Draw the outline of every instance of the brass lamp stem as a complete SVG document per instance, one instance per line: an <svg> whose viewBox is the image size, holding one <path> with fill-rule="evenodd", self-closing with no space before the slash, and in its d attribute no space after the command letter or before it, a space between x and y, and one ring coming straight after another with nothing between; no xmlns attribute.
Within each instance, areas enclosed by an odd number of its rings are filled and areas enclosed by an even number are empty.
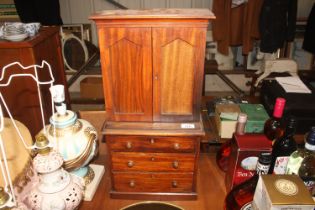
<svg viewBox="0 0 315 210"><path fill-rule="evenodd" d="M51 150L51 149L49 146L48 148L49 142L46 136L42 134L40 134L35 137L35 140L36 138L35 144L38 148L38 153L42 155L47 155Z"/></svg>

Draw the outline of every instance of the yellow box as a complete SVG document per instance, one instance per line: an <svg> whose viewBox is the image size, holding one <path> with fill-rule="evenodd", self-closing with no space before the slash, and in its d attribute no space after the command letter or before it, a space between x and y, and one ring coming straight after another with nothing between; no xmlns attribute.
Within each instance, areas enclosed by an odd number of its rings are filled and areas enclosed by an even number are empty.
<svg viewBox="0 0 315 210"><path fill-rule="evenodd" d="M299 176L293 175L261 175L258 182L255 192L252 204L252 208L255 210L274 210L278 209L307 210L312 210L315 208L315 204L312 198L310 193Z"/></svg>
<svg viewBox="0 0 315 210"><path fill-rule="evenodd" d="M241 112L238 104L217 104L215 110L215 120L218 132L220 137L223 138L232 138L233 133L235 132L238 114ZM226 117L221 117L224 115Z"/></svg>

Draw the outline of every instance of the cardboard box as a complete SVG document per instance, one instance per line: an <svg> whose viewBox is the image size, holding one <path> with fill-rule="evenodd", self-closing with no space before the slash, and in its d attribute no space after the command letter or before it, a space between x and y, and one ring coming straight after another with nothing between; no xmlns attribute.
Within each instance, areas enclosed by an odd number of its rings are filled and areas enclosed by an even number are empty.
<svg viewBox="0 0 315 210"><path fill-rule="evenodd" d="M102 79L101 77L87 77L80 81L80 96L83 98L93 98L95 99L104 98L103 88Z"/></svg>
<svg viewBox="0 0 315 210"><path fill-rule="evenodd" d="M278 210L282 209L299 210L312 210L315 208L315 204L310 194L303 181L298 176L294 175L261 175L256 188L252 204L252 208L255 210Z"/></svg>
<svg viewBox="0 0 315 210"><path fill-rule="evenodd" d="M247 120L245 130L246 133L263 133L264 125L266 120L269 119L269 116L264 107L262 104L239 104L241 112L246 113L247 115Z"/></svg>
<svg viewBox="0 0 315 210"><path fill-rule="evenodd" d="M234 132L235 132L237 120L237 117L240 112L240 109L238 104L217 104L215 110L215 120L219 136L222 138L232 138ZM226 117L221 117L224 115Z"/></svg>
<svg viewBox="0 0 315 210"><path fill-rule="evenodd" d="M232 141L231 148L231 153L229 159L229 164L227 172L226 171L225 182L227 191L230 191L234 186L239 184L249 179L255 174L258 158L261 152L272 152L272 142L266 138L264 134L248 134L242 135L234 134Z"/></svg>

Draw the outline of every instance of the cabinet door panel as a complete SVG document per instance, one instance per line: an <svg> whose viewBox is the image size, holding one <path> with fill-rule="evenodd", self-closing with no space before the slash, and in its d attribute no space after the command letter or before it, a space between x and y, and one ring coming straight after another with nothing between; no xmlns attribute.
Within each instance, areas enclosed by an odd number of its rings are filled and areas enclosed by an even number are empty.
<svg viewBox="0 0 315 210"><path fill-rule="evenodd" d="M151 41L151 28L99 28L100 38L101 59L103 68L103 77L106 109L111 120L122 121L152 121L152 76Z"/></svg>
<svg viewBox="0 0 315 210"><path fill-rule="evenodd" d="M154 99L153 116L154 121L180 121L184 120L189 121L199 120L201 89L203 70L203 66L204 60L199 58L204 58L204 52L205 48L204 44L205 36L205 30L202 28L159 28L153 29L153 66L154 82L153 95Z"/></svg>

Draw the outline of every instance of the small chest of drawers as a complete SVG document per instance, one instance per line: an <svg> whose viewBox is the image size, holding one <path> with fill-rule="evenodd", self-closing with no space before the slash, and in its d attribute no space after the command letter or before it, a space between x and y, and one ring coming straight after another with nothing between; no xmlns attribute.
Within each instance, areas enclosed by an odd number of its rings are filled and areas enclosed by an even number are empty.
<svg viewBox="0 0 315 210"><path fill-rule="evenodd" d="M183 137L185 136L145 136L137 135L133 136L127 135L108 135L106 138L110 153L112 188L112 196L120 196L127 195L132 192L133 196L146 194L147 195L156 196L163 193L176 193L177 197L190 198L194 199L196 196L196 177L197 161L199 154L199 137L195 136Z"/></svg>

